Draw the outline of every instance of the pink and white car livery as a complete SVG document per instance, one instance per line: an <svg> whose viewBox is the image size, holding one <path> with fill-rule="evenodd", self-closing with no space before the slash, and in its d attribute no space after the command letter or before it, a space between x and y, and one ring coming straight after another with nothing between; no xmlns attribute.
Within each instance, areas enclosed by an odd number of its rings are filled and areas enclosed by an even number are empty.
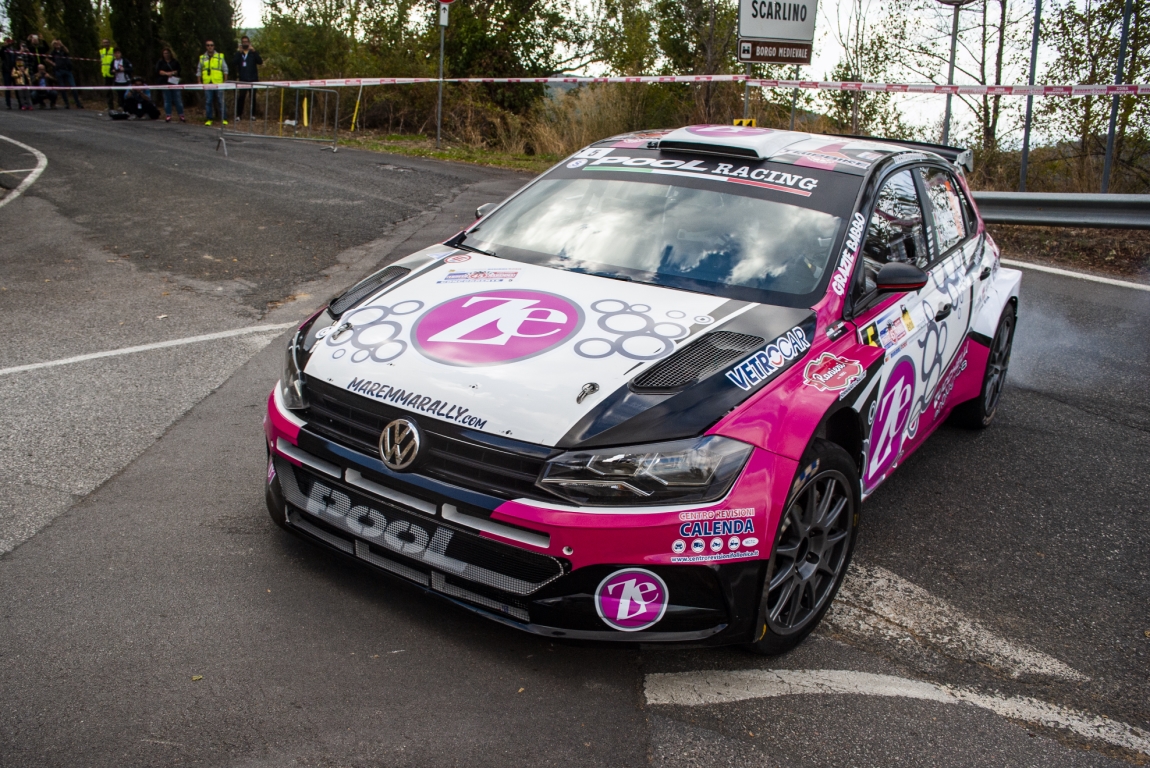
<svg viewBox="0 0 1150 768"><path fill-rule="evenodd" d="M787 650L813 630L833 598L852 554L861 504L947 417L978 429L994 419L1009 360L1021 275L1000 267L998 249L985 231L962 174L970 154L950 147L725 126L696 126L615 137L574 154L497 206L484 206L476 223L445 243L419 251L364 279L302 325L288 347L283 376L267 402L267 506L278 525L489 617L544 636L646 642L743 643L768 654Z"/></svg>

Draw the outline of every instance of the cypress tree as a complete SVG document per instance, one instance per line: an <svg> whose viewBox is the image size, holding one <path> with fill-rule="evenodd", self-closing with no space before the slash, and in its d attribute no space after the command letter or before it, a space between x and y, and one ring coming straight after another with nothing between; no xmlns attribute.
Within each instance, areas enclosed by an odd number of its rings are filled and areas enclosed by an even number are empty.
<svg viewBox="0 0 1150 768"><path fill-rule="evenodd" d="M182 66L185 80L191 82L194 78L197 61L205 51L204 42L210 38L215 44L215 49L227 58L229 66L237 45L233 23L235 10L231 0L164 0L162 30L165 40Z"/></svg>
<svg viewBox="0 0 1150 768"><path fill-rule="evenodd" d="M60 37L73 56L92 58L98 55L98 36L94 9L90 0L62 0L61 4L60 23L58 29Z"/></svg>
<svg viewBox="0 0 1150 768"><path fill-rule="evenodd" d="M110 0L111 16L110 20L115 46L120 48L125 56L133 65L135 74L149 78L152 66L159 57L158 31L159 27L159 14L154 0Z"/></svg>
<svg viewBox="0 0 1150 768"><path fill-rule="evenodd" d="M25 40L29 34L40 32L40 9L37 0L6 0L5 7L5 12L9 21L11 36L18 42Z"/></svg>

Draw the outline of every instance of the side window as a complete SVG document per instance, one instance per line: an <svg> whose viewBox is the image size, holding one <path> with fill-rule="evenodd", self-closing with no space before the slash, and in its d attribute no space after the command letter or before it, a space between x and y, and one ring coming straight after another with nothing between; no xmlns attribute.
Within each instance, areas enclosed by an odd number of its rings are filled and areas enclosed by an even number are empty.
<svg viewBox="0 0 1150 768"><path fill-rule="evenodd" d="M862 251L862 263L856 274L853 297L860 301L875 288L875 277L884 264L891 261L909 262L925 269L931 261L924 225L923 213L911 171L901 171L888 179L880 190L867 232Z"/></svg>
<svg viewBox="0 0 1150 768"><path fill-rule="evenodd" d="M939 253L944 254L951 248L966 238L967 232L963 201L958 190L957 183L949 173L935 168L922 168L917 171L921 174L932 214L934 228L938 241Z"/></svg>

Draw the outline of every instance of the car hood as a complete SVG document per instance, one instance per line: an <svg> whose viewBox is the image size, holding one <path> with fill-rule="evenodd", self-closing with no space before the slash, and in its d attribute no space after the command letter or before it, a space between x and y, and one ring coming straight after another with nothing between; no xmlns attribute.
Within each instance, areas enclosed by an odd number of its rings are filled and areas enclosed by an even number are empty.
<svg viewBox="0 0 1150 768"><path fill-rule="evenodd" d="M804 354L815 329L811 310L761 305L702 294L558 270L459 251L443 251L403 261L413 272L316 332L304 374L360 396L412 411L418 421L428 418L503 437L547 446L606 445L696 435Z"/></svg>

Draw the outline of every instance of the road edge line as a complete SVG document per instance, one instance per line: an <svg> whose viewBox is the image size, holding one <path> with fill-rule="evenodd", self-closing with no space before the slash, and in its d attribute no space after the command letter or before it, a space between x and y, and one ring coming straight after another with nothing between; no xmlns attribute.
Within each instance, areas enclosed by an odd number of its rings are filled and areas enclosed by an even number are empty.
<svg viewBox="0 0 1150 768"><path fill-rule="evenodd" d="M48 163L46 155L35 148L0 134L0 139L7 141L32 153L37 158L37 165L13 191L0 200L0 209L17 198L36 181L46 168Z"/></svg>
<svg viewBox="0 0 1150 768"><path fill-rule="evenodd" d="M67 358L0 369L0 376L89 361L99 359L148 351L251 334L267 332L277 332L298 325L298 321L278 324L253 326L191 337L151 343L142 345L81 355Z"/></svg>
<svg viewBox="0 0 1150 768"><path fill-rule="evenodd" d="M1001 264L1012 267L1031 269L1043 272L1121 287L1150 292L1150 285L1110 278L1028 262L1002 258Z"/></svg>

